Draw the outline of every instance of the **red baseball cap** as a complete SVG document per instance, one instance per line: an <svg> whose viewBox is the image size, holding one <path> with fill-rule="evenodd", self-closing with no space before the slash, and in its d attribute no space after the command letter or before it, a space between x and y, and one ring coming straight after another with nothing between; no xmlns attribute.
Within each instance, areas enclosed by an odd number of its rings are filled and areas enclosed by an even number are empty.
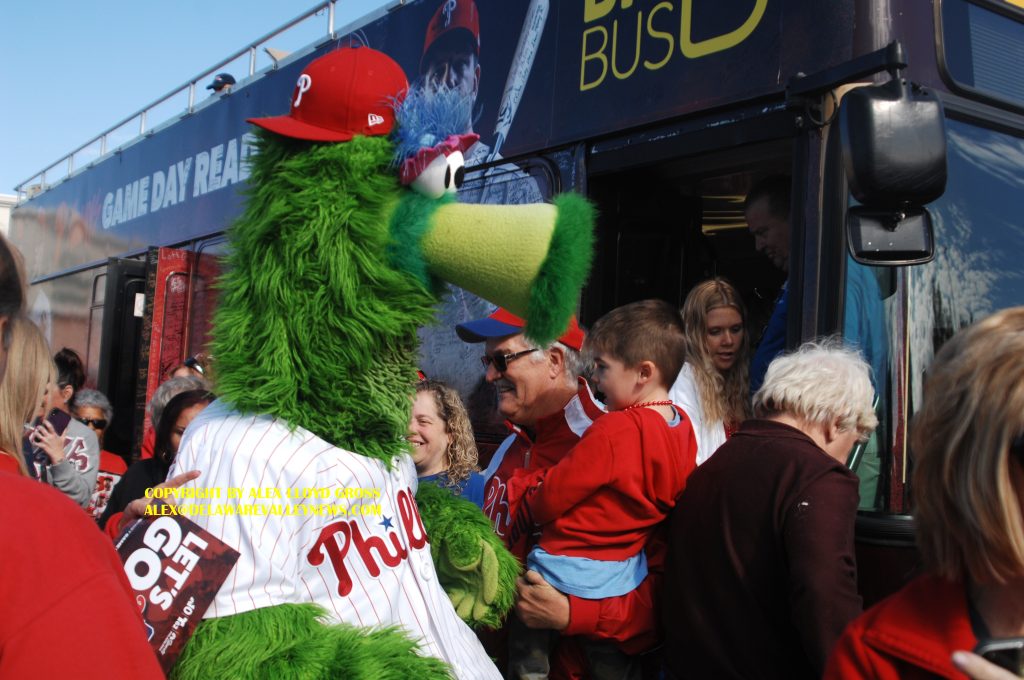
<svg viewBox="0 0 1024 680"><path fill-rule="evenodd" d="M334 51L309 63L300 75L293 94L288 115L264 118L249 118L248 122L286 137L323 142L342 142L351 140L355 135L388 135L394 126L393 104L407 91L408 85L404 72L396 62L382 52L366 47L345 47Z"/></svg>
<svg viewBox="0 0 1024 680"><path fill-rule="evenodd" d="M459 31L465 32L465 36L471 43L474 49L474 53L479 57L480 41L479 14L474 0L443 0L433 16L427 27L420 65L420 73L424 72L428 64L426 58L428 52L432 45L441 37Z"/></svg>
<svg viewBox="0 0 1024 680"><path fill-rule="evenodd" d="M511 336L522 333L525 325L524 320L502 308L498 308L487 317L456 325L456 332L459 338L468 343L479 343L491 338ZM576 317L572 316L565 331L557 340L563 344L578 351L582 348L585 335L578 325Z"/></svg>

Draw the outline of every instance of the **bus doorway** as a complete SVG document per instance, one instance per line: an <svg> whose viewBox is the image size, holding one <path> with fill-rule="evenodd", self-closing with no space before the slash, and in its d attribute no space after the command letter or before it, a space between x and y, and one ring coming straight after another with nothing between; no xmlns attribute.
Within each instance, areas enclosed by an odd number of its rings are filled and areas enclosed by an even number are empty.
<svg viewBox="0 0 1024 680"><path fill-rule="evenodd" d="M775 174L788 174L792 166L790 144L785 140L713 153L674 158L652 164L592 175L588 180L588 193L598 208L597 249L591 279L583 299L582 316L585 323L592 323L608 310L629 302L647 298L659 298L681 307L691 287L706 279L719 276L730 281L740 292L747 307L749 332L754 345L768 320L786 275L757 250L745 220L743 206L747 190L760 179Z"/></svg>
<svg viewBox="0 0 1024 680"><path fill-rule="evenodd" d="M127 459L131 456L133 437L133 421L128 415L132 413L135 406L136 369L139 357L146 283L146 263L136 260L112 258L108 262L104 285L104 305L97 380L97 388L108 397L115 413L123 416L112 421L105 434L104 448Z"/></svg>

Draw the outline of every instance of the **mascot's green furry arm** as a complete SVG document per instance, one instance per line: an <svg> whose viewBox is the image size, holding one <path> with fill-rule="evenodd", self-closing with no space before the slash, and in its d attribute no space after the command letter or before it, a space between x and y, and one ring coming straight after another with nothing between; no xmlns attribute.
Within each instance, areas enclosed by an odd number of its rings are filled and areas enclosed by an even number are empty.
<svg viewBox="0 0 1024 680"><path fill-rule="evenodd" d="M474 504L454 498L450 492L431 483L424 483L419 488L416 499L428 533L431 538L431 551L441 582L461 618L472 626L500 627L503 617L514 603L515 581L521 570L519 562L504 546L493 530L488 519Z"/></svg>
<svg viewBox="0 0 1024 680"><path fill-rule="evenodd" d="M505 549L478 507L426 483L411 500L416 475L405 439L416 378L418 328L430 323L447 280L522 315L533 340L546 343L564 330L586 276L592 248L592 209L584 199L566 194L550 205L506 206L461 205L452 200L456 165L475 135L450 135L441 116L398 121L424 148L410 149L388 138L406 82L398 65L370 48L342 48L308 64L300 77L289 115L257 120L257 152L252 161L246 209L229 231L231 246L213 333L220 399L199 417L181 444L207 486L252 486L252 474L272 472L278 485L379 488L381 517L260 518L240 517L198 523L240 551L240 558L176 665L172 677L375 678L500 677L467 624L497 626L512 605L519 564ZM440 176L443 186L418 193L401 187L395 172L396 159L404 182L418 186ZM421 115L429 107L420 94L405 97ZM492 255L495 243L516 245ZM264 540L269 520L276 539Z"/></svg>

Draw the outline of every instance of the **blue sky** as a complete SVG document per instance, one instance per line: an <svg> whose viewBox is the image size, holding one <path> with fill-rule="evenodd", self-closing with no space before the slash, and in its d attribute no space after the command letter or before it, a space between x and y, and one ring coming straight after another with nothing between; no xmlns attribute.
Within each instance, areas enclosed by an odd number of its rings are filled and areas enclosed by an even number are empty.
<svg viewBox="0 0 1024 680"><path fill-rule="evenodd" d="M4 67L0 73L0 92L4 93L0 111L0 193L12 194L14 186L34 175L69 152L269 32L316 6L315 0L288 2L280 0L178 0L170 4L153 0L52 0L48 2L23 1L7 3L3 12ZM338 0L336 7L337 28L395 0ZM281 47L294 49L327 32L327 20L325 16L281 38ZM248 62L224 68L238 76ZM197 97L208 96L203 88Z"/></svg>

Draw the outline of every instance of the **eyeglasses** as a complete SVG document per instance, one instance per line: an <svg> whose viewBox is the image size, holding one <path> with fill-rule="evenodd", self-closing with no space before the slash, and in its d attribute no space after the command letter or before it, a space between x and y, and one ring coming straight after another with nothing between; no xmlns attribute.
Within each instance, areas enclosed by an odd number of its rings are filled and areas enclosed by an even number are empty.
<svg viewBox="0 0 1024 680"><path fill-rule="evenodd" d="M196 371L202 375L205 375L205 371L202 365L197 361L195 357L188 357L182 364L187 367Z"/></svg>
<svg viewBox="0 0 1024 680"><path fill-rule="evenodd" d="M495 368L499 373L507 372L509 363L525 355L538 351L537 347L510 354L484 355L479 358L486 369L493 364Z"/></svg>
<svg viewBox="0 0 1024 680"><path fill-rule="evenodd" d="M104 419L77 418L78 421L88 426L96 429L103 430L107 427L108 421Z"/></svg>

